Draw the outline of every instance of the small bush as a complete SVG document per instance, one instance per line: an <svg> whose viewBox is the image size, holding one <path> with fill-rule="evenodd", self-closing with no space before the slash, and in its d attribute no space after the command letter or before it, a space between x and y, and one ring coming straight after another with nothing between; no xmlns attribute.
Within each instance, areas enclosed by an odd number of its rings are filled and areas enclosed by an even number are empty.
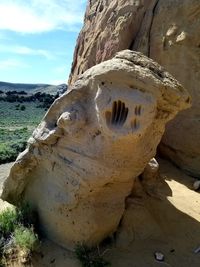
<svg viewBox="0 0 200 267"><path fill-rule="evenodd" d="M0 164L10 162L15 160L19 153L23 151L26 147L27 143L26 141L28 138L30 134L28 129L27 127L23 127L23 128L16 129L14 130L0 129L0 138L2 142L0 144Z"/></svg>
<svg viewBox="0 0 200 267"><path fill-rule="evenodd" d="M8 208L0 214L0 238L7 238L11 235L14 230L17 223L17 214L15 209Z"/></svg>
<svg viewBox="0 0 200 267"><path fill-rule="evenodd" d="M9 143L0 144L0 164L14 161L17 157L20 152L21 152L26 148L27 142L23 140L19 140L15 142L17 143L13 143L12 141Z"/></svg>
<svg viewBox="0 0 200 267"><path fill-rule="evenodd" d="M21 105L20 108L21 111L23 111L27 108L23 105Z"/></svg>
<svg viewBox="0 0 200 267"><path fill-rule="evenodd" d="M29 205L24 204L19 208L8 208L0 214L0 267L4 266L4 262L8 259L12 258L12 253L17 254L22 249L26 254L27 260L33 251L37 248L39 244L39 240L38 236L34 231L34 227L33 222L36 222L37 217L32 211Z"/></svg>
<svg viewBox="0 0 200 267"><path fill-rule="evenodd" d="M75 251L77 257L81 263L82 265L82 267L101 267L110 266L110 263L105 260L99 255L98 251L95 251L95 249L91 249L84 245L77 245Z"/></svg>
<svg viewBox="0 0 200 267"><path fill-rule="evenodd" d="M35 250L37 248L38 244L38 237L34 232L33 228L27 228L23 226L17 226L14 232L14 236L13 234L15 244L20 248L24 249L29 252L31 252Z"/></svg>

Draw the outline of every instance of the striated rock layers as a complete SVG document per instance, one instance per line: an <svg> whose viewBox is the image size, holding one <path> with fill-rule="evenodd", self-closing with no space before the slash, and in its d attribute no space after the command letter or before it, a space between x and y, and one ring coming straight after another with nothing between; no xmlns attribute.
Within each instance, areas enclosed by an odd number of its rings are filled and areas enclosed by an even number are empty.
<svg viewBox="0 0 200 267"><path fill-rule="evenodd" d="M171 75L166 72L156 63L139 53L126 50L119 53L112 59L95 66L84 73L65 94L56 100L30 139L28 148L20 155L11 170L10 174L5 183L2 195L3 199L15 204L26 201L38 212L41 224L48 237L64 247L71 248L78 242L84 242L88 245L94 245L116 230L125 209L125 199L131 192L134 182L134 178L141 174L149 161L156 153L156 148L160 141L165 129L165 124L175 116L177 112L190 106L190 97L186 91ZM155 166L154 161L150 165Z"/></svg>
<svg viewBox="0 0 200 267"><path fill-rule="evenodd" d="M138 50L156 61L163 66L178 80L187 88L193 99L193 103L192 108L182 112L171 122L168 125L160 147L161 151L180 167L195 176L200 175L200 71L200 0L90 0L87 7L83 29L80 34L77 43L69 83L73 83L79 74L98 63L111 58L118 51L125 49Z"/></svg>

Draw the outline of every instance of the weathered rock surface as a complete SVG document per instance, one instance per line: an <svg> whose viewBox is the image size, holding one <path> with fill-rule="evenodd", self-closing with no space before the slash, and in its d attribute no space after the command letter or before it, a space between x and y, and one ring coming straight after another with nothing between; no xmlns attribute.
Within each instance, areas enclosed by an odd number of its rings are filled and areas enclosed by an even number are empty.
<svg viewBox="0 0 200 267"><path fill-rule="evenodd" d="M74 58L71 75L68 83L71 84L76 80L78 76L89 68L101 62L111 58L119 51L131 48L132 46L132 42L136 37L146 10L152 6L152 1L130 0L89 0L86 11L84 25L82 30L78 37L77 44L75 49Z"/></svg>
<svg viewBox="0 0 200 267"><path fill-rule="evenodd" d="M190 93L192 97L192 108L180 113L173 121L168 124L167 131L162 139L161 151L183 169L188 171L199 178L200 172L200 89L200 1L196 0L172 1L163 1L158 2L156 13L152 26L150 44L150 57L157 61L162 65L179 80Z"/></svg>
<svg viewBox="0 0 200 267"><path fill-rule="evenodd" d="M190 97L184 88L158 64L137 52L126 50L117 54L115 58L95 66L84 73L66 93L56 100L30 139L28 148L20 155L11 170L10 174L5 183L2 195L3 199L15 204L27 200L38 213L41 224L48 237L65 247L72 248L78 242L84 242L88 245L94 245L116 230L124 212L126 197L131 193L135 178L142 173L146 165L156 153L156 148L160 141L165 129L165 124L176 115L178 111L189 107ZM156 162L150 164L152 171L156 166Z"/></svg>
<svg viewBox="0 0 200 267"><path fill-rule="evenodd" d="M160 147L161 151L180 167L198 177L200 173L200 85L200 15L200 0L97 0L90 0L87 7L83 29L80 33L74 55L74 59L71 73L69 81L71 84L76 80L77 76L89 68L98 63L111 58L117 52L123 49L130 49L139 51L156 61L163 66L178 80L187 88L193 99L193 104L192 108L180 113L175 120L171 121L168 125Z"/></svg>

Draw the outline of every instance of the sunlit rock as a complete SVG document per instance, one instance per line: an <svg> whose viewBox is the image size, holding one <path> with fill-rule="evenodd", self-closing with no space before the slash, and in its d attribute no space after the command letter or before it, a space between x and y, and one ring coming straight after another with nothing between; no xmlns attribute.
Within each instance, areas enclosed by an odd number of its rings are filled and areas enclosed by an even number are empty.
<svg viewBox="0 0 200 267"><path fill-rule="evenodd" d="M120 52L111 60L102 63L86 71L67 92L55 101L29 140L29 146L17 159L5 183L2 198L17 205L22 201L27 201L38 213L41 226L48 237L63 246L72 249L77 242L85 243L90 246L97 244L109 235L116 231L125 209L125 199L131 192L135 178L142 173L148 162L154 157L165 128L165 124L175 116L178 111L189 107L190 98L185 90L171 75L166 72L158 64L139 53L126 50Z"/></svg>

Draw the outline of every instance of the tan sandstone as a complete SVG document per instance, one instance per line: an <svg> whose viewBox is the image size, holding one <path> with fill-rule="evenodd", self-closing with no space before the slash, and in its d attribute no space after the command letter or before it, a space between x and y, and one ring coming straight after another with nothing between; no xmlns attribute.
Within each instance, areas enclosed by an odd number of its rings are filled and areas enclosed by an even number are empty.
<svg viewBox="0 0 200 267"><path fill-rule="evenodd" d="M148 162L155 156L157 147L165 130L165 124L175 116L178 111L189 107L190 97L184 88L168 73L154 61L137 52L126 50L120 52L113 59L95 66L84 73L67 92L55 101L30 139L28 148L20 155L13 166L4 186L2 198L17 205L22 201L27 201L38 213L41 224L48 237L63 246L72 249L77 242L83 242L90 246L97 244L116 230L125 210L125 200L132 190L135 178L142 173ZM156 165L151 163L151 170Z"/></svg>
<svg viewBox="0 0 200 267"><path fill-rule="evenodd" d="M161 152L180 167L191 174L198 177L200 173L200 89L200 7L200 0L95 0L90 0L88 3L83 27L79 35L77 42L69 83L73 83L80 74L89 68L98 63L111 58L119 51L123 49L130 49L139 51L156 61L167 69L191 94L193 101L192 108L182 112L172 121L168 125L160 147Z"/></svg>

